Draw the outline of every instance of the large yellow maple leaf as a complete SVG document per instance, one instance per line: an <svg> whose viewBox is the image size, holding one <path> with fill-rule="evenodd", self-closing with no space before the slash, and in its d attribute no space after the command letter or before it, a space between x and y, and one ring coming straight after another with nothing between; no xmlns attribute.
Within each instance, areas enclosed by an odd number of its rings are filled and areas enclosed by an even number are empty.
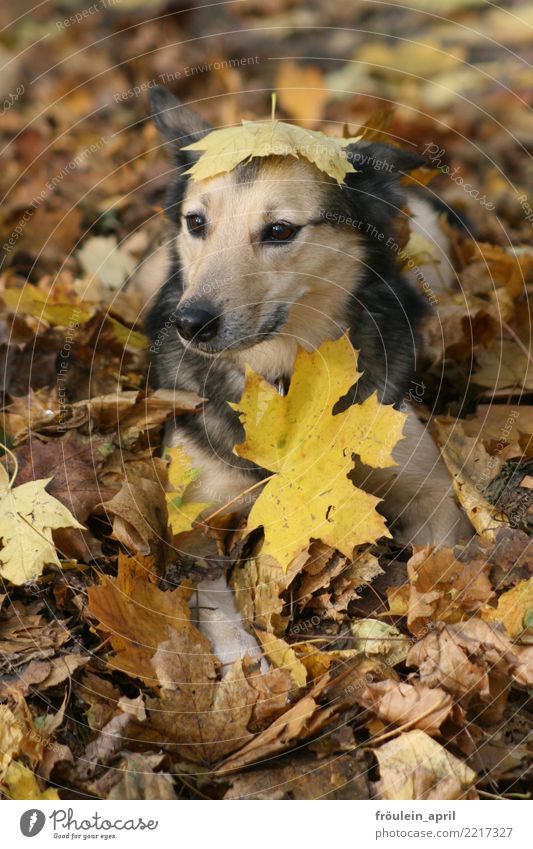
<svg viewBox="0 0 533 849"><path fill-rule="evenodd" d="M185 147L183 150L202 151L202 155L186 173L194 180L202 180L233 170L237 165L254 157L262 157L274 155L304 157L322 171L335 179L340 185L347 173L357 171L348 158L345 148L362 137L340 138L275 120L259 122L243 121L241 125L213 130L199 140Z"/></svg>
<svg viewBox="0 0 533 849"><path fill-rule="evenodd" d="M230 406L239 411L246 435L246 440L235 448L236 453L275 473L255 502L248 519L249 528L263 526L265 535L263 553L271 555L286 569L296 554L308 545L311 539L320 539L350 557L356 545L375 541L379 536L390 536L383 517L376 510L379 499L357 488L347 476L354 467L354 453L366 465L377 468L395 465L391 452L401 435L405 416L389 406L380 405L375 394L337 415L332 415L333 406L352 386L361 375L357 372L357 353L344 335L338 341L327 341L316 352L298 351L289 391L285 397L280 396L274 387L251 370L247 371L245 388L239 403Z"/></svg>

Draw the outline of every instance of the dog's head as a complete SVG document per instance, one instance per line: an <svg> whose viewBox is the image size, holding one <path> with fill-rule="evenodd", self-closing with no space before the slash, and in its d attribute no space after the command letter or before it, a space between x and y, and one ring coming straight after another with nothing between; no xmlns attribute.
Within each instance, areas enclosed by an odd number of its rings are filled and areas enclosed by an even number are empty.
<svg viewBox="0 0 533 849"><path fill-rule="evenodd" d="M262 371L284 372L284 362L268 363L276 342L276 358L285 345L288 367L297 344L313 349L326 338L337 338L346 328L346 309L371 261L372 243L384 250L392 232L392 222L403 202L398 182L403 173L423 161L416 155L380 144L358 143L347 150L358 172L349 175L342 187L303 158L273 156L253 159L220 176L196 182L182 176L196 156L182 148L211 130L211 126L162 87L151 88L151 105L155 121L177 167L168 193L167 214L176 225L175 248L182 278L176 313L178 333L188 345L209 355L222 353L243 358Z"/></svg>

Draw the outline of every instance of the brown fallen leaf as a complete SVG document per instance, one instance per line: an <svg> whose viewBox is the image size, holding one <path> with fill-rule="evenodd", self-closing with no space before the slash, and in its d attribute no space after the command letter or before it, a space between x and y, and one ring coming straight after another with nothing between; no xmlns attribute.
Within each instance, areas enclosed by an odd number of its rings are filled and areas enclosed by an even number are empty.
<svg viewBox="0 0 533 849"><path fill-rule="evenodd" d="M101 509L112 517L113 531L112 536L132 551L142 555L155 555L158 563L164 559L165 545L169 540L167 507L165 490L166 484L166 466L163 460L153 457L151 462L136 460L126 463L124 469L125 479L119 491L112 498L101 505Z"/></svg>
<svg viewBox="0 0 533 849"><path fill-rule="evenodd" d="M452 694L461 706L475 712L477 722L490 724L500 720L506 707L509 689L513 679L518 683L524 684L531 681L533 655L528 654L530 647L520 648L513 645L500 626L488 624L478 617L453 625L436 625L435 629L413 646L407 658L407 665L419 667L420 680L431 687L440 687Z"/></svg>
<svg viewBox="0 0 533 849"><path fill-rule="evenodd" d="M366 689L361 696L361 702L378 717L385 722L401 726L407 723L413 728L418 728L430 736L437 735L442 724L453 711L453 698L441 688L430 688L425 684L417 682L412 684L387 680L366 685Z"/></svg>
<svg viewBox="0 0 533 849"><path fill-rule="evenodd" d="M369 583L383 571L376 556L366 546L354 552L352 559L345 558L337 551L317 540L309 548L309 557L302 570L301 578L291 584L292 594L301 610L304 617L312 610L324 618L341 621L347 618L348 603L360 597L357 591Z"/></svg>
<svg viewBox="0 0 533 849"><path fill-rule="evenodd" d="M491 566L490 575L491 581L496 591L511 587L525 580L529 580L533 575L533 547L531 538L521 530L510 528L502 528L496 535L496 543L486 551L486 557Z"/></svg>
<svg viewBox="0 0 533 849"><path fill-rule="evenodd" d="M501 463L496 456L489 455L481 442L473 438L465 436L461 423L454 420L436 419L436 431L444 460L452 477L454 490L461 505L467 514L470 521L484 543L494 543L496 531L508 524L506 516L495 508L485 497L483 493L490 482L500 471Z"/></svg>
<svg viewBox="0 0 533 849"><path fill-rule="evenodd" d="M408 629L416 636L423 635L427 629L427 623L434 620L450 622L457 621L476 612L492 598L493 592L487 575L488 565L484 556L465 562L457 561L452 550L447 548L437 549L428 546L422 548L414 546L412 556L408 562L409 594L407 618Z"/></svg>
<svg viewBox="0 0 533 849"><path fill-rule="evenodd" d="M92 777L97 769L102 765L108 764L116 754L120 752L129 742L129 728L133 720L132 713L128 708L127 704L121 709L121 699L118 704L118 711L87 746L82 759L76 763L75 774L77 781L83 782ZM137 700L143 709L142 717L145 718L143 699L140 695Z"/></svg>
<svg viewBox="0 0 533 849"><path fill-rule="evenodd" d="M79 681L74 683L74 688L78 698L89 705L86 714L87 724L93 733L102 729L111 719L116 712L121 695L120 690L108 680L85 670Z"/></svg>
<svg viewBox="0 0 533 849"><path fill-rule="evenodd" d="M25 606L17 601L5 607L0 613L0 669L4 668L11 672L23 664L34 659L42 659L54 655L59 647L69 640L70 636L66 621L59 619L48 621L42 613L44 606L43 602L37 601Z"/></svg>
<svg viewBox="0 0 533 849"><path fill-rule="evenodd" d="M312 696L308 695L302 698L292 707L284 713L267 728L239 750L236 755L231 756L218 768L217 773L221 775L241 769L280 751L284 751L298 740L309 736L309 730L320 711L319 705ZM330 716L329 712L323 721L326 722Z"/></svg>
<svg viewBox="0 0 533 849"><path fill-rule="evenodd" d="M197 411L203 400L194 393L175 390L159 389L148 394L134 390L117 392L77 402L71 406L76 410L87 411L93 424L101 432L120 429L124 437L130 439L141 432L159 426L174 413L193 412Z"/></svg>
<svg viewBox="0 0 533 849"><path fill-rule="evenodd" d="M354 667L348 663L340 673L334 671L328 672L317 681L312 689L266 728L218 766L214 774L223 776L251 765L271 756L288 750L298 742L302 742L316 734L330 722L334 716L353 706L355 702L354 693L361 689L366 671L364 665L359 664ZM322 705L324 698L326 703Z"/></svg>
<svg viewBox="0 0 533 849"><path fill-rule="evenodd" d="M298 557L286 573L273 557L259 553L256 557L248 557L242 564L238 563L232 574L231 584L235 594L235 601L245 621L252 623L257 629L279 635L283 634L288 623L288 618L281 615L284 605L281 594L289 585L293 577L293 568L297 572L303 563ZM303 559L307 559L307 552Z"/></svg>
<svg viewBox="0 0 533 849"><path fill-rule="evenodd" d="M71 432L64 437L43 442L32 438L16 452L19 468L16 483L21 484L48 476L53 472L53 476L46 490L67 507L79 522L84 523L96 505L110 497L114 492L101 484L96 475L101 468L107 455L114 449L111 443L97 436L93 436L89 439L83 438L77 432Z"/></svg>
<svg viewBox="0 0 533 849"><path fill-rule="evenodd" d="M476 778L475 772L451 754L422 730L416 729L402 734L374 750L379 765L380 779L376 787L380 799L387 800L435 800L478 799L474 786Z"/></svg>
<svg viewBox="0 0 533 849"><path fill-rule="evenodd" d="M472 378L473 382L481 386L494 390L508 389L510 395L515 394L520 390L533 390L533 368L531 360L526 351L514 341L508 340L503 340L490 350L480 350L476 358L479 366Z"/></svg>
<svg viewBox="0 0 533 849"><path fill-rule="evenodd" d="M328 98L328 93L324 76L318 67L310 66L302 66L289 59L281 63L276 79L276 86L278 101L281 108L290 118L295 118L303 127L314 127L321 117Z"/></svg>
<svg viewBox="0 0 533 849"><path fill-rule="evenodd" d="M165 757L159 753L134 753L124 752L119 762L111 771L113 779L119 778L108 793L102 794L104 798L120 800L169 800L178 798L174 786L174 778L170 773L155 771Z"/></svg>
<svg viewBox="0 0 533 849"><path fill-rule="evenodd" d="M368 765L361 751L339 754L338 756L320 760L313 753L307 752L284 758L265 768L252 770L232 776L231 787L224 796L225 799L261 799L265 800L280 799L316 800L321 799L370 799L370 783L368 777Z"/></svg>
<svg viewBox="0 0 533 849"><path fill-rule="evenodd" d="M152 662L163 688L160 699L148 699L147 706L150 713L150 739L159 739L159 745L177 752L183 760L206 765L215 763L229 753L241 748L252 736L248 729L257 695L246 676L243 661L234 662L222 680L217 680L218 661L206 648L205 643L191 632L169 630L169 639L161 644Z"/></svg>
<svg viewBox="0 0 533 849"><path fill-rule="evenodd" d="M185 592L180 589L164 592L156 587L149 579L142 561L120 555L117 578L102 576L100 584L88 588L88 614L97 620L97 629L111 635L111 644L115 652L107 658L108 667L117 669L134 678L140 678L153 688L158 688L160 681L152 664L152 660L161 643L169 639L168 628L194 634L194 638L201 642L202 637L190 623L190 613ZM204 651L210 652L209 642L203 637Z"/></svg>
<svg viewBox="0 0 533 849"><path fill-rule="evenodd" d="M15 692L26 697L30 691L41 691L57 685L69 678L79 668L87 664L90 658L72 654L64 654L47 661L32 660L23 670L11 676L4 677L0 682L0 698L5 698Z"/></svg>
<svg viewBox="0 0 533 849"><path fill-rule="evenodd" d="M21 395L13 398L6 411L1 413L2 426L10 436L13 444L17 445L23 442L30 432L37 433L58 421L61 410L56 388L51 389L44 387L35 391L30 389L29 395Z"/></svg>
<svg viewBox="0 0 533 849"><path fill-rule="evenodd" d="M465 707L476 697L487 702L490 697L490 690L486 664L480 655L479 644L473 646L474 652L469 656L463 649L457 638L458 626L445 626L437 625L434 631L429 633L412 647L406 661L408 665L418 667L421 681L433 688L440 686L452 694Z"/></svg>

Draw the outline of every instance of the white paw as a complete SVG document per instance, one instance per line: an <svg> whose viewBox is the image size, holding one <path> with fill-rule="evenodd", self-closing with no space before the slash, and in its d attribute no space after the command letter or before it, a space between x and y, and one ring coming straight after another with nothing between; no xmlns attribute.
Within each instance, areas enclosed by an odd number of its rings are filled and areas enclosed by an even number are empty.
<svg viewBox="0 0 533 849"><path fill-rule="evenodd" d="M215 580L204 580L197 585L196 590L191 599L191 607L193 611L193 620L201 632L211 641L213 652L222 662L222 676L226 673L233 662L247 655L258 659L261 663L261 672L268 672L268 664L255 637L246 630L243 620L236 606L233 592L229 586L225 577L221 576Z"/></svg>

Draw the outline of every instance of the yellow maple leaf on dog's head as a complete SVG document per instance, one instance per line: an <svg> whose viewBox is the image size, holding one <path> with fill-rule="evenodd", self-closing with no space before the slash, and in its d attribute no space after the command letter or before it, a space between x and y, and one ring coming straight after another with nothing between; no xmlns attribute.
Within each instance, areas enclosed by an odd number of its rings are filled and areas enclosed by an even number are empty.
<svg viewBox="0 0 533 849"><path fill-rule="evenodd" d="M272 556L286 569L295 556L313 539L320 539L350 557L356 545L373 542L380 536L390 536L383 517L375 510L380 499L355 487L348 475L354 468L354 453L366 465L377 468L395 465L391 452L401 436L405 416L392 407L379 404L376 394L334 416L332 410L337 401L347 393L361 375L357 371L357 353L344 335L339 340L326 342L315 352L298 351L288 393L284 398L263 378L249 370L241 401L230 406L239 411L247 439L234 449L236 453L275 473L268 482L253 506L248 519L248 528L263 526L265 535L263 553Z"/></svg>
<svg viewBox="0 0 533 849"><path fill-rule="evenodd" d="M255 157L264 157L273 155L303 157L341 184L347 174L356 171L345 150L347 146L359 140L361 136L350 138L340 138L329 136L318 131L309 130L280 121L257 122L243 121L241 126L217 129L207 134L197 141L182 148L189 151L202 151L202 155L186 173L194 180L203 180L232 170L238 165Z"/></svg>

